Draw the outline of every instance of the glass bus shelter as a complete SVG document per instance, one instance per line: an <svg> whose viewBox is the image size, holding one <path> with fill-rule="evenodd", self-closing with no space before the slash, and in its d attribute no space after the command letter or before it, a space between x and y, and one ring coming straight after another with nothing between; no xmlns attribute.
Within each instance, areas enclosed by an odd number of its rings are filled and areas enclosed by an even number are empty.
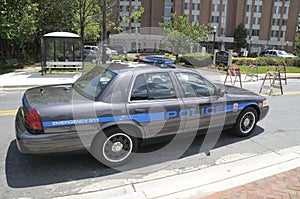
<svg viewBox="0 0 300 199"><path fill-rule="evenodd" d="M42 76L49 69L50 74L52 69L59 68L63 68L74 69L78 70L83 68L83 56L82 58L83 53L81 52L82 46L82 41L80 36L76 34L67 32L54 32L43 35L41 39L42 59L41 67L42 71Z"/></svg>

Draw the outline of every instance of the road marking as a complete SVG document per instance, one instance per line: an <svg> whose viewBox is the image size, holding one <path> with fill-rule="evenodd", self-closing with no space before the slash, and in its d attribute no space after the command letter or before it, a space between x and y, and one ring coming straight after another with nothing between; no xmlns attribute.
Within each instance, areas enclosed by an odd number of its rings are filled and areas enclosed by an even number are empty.
<svg viewBox="0 0 300 199"><path fill-rule="evenodd" d="M295 95L300 94L300 91L291 91L289 92L284 92L284 94L291 95Z"/></svg>
<svg viewBox="0 0 300 199"><path fill-rule="evenodd" d="M279 92L274 92L270 94L270 95L266 93L262 93L259 95L264 96L281 96L281 93ZM300 91L290 91L288 92L284 92L284 95L300 95Z"/></svg>
<svg viewBox="0 0 300 199"><path fill-rule="evenodd" d="M17 110L0 110L0 117L3 116L15 115L17 112Z"/></svg>

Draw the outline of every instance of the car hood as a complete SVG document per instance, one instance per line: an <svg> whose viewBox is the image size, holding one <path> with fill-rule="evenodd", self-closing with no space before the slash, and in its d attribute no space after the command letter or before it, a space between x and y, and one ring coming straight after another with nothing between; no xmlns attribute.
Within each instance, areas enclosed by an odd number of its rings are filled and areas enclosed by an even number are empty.
<svg viewBox="0 0 300 199"><path fill-rule="evenodd" d="M259 95L253 92L246 89L241 88L228 85L227 85L216 83L217 86L225 90L226 93L230 95L234 95L249 96L259 96Z"/></svg>

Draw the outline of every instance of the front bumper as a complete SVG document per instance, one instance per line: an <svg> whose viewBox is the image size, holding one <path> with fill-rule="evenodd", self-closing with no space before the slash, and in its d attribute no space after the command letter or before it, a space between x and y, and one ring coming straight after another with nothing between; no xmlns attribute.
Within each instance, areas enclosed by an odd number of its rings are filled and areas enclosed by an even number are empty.
<svg viewBox="0 0 300 199"><path fill-rule="evenodd" d="M262 107L260 111L260 115L259 120L261 120L265 118L269 111L269 106L265 106L267 107Z"/></svg>
<svg viewBox="0 0 300 199"><path fill-rule="evenodd" d="M43 134L33 134L29 132L26 128L25 122L22 114L21 107L17 113L15 122L16 140L17 145L18 149L21 153L30 154L43 154L47 153L66 152L89 149L90 144L83 144L82 140L78 133L78 132L59 133Z"/></svg>

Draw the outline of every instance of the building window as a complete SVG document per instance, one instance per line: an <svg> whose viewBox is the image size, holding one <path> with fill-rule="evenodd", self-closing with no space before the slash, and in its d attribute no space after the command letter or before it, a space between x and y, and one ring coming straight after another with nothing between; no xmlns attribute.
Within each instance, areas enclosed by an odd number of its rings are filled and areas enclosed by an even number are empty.
<svg viewBox="0 0 300 199"><path fill-rule="evenodd" d="M244 23L249 24L249 17L246 17L246 22Z"/></svg>
<svg viewBox="0 0 300 199"><path fill-rule="evenodd" d="M212 4L212 11L220 11L220 5L218 4Z"/></svg>
<svg viewBox="0 0 300 199"><path fill-rule="evenodd" d="M252 8L252 5L247 5L246 10L246 12L251 12Z"/></svg>
<svg viewBox="0 0 300 199"><path fill-rule="evenodd" d="M252 32L252 36L259 36L260 31L257 29L253 29Z"/></svg>
<svg viewBox="0 0 300 199"><path fill-rule="evenodd" d="M261 18L259 17L254 17L253 20L253 25L260 25L261 23Z"/></svg>
<svg viewBox="0 0 300 199"><path fill-rule="evenodd" d="M276 6L274 8L274 14L278 14L280 9L280 7Z"/></svg>
<svg viewBox="0 0 300 199"><path fill-rule="evenodd" d="M194 3L192 3L192 10L196 10L196 4Z"/></svg>
<svg viewBox="0 0 300 199"><path fill-rule="evenodd" d="M212 23L219 23L219 16L212 16Z"/></svg>
<svg viewBox="0 0 300 199"><path fill-rule="evenodd" d="M274 37L278 37L279 35L279 31L272 31L271 36Z"/></svg>
<svg viewBox="0 0 300 199"><path fill-rule="evenodd" d="M193 3L192 6L192 10L200 10L200 4L198 3Z"/></svg>
<svg viewBox="0 0 300 199"><path fill-rule="evenodd" d="M282 22L283 27L285 25L287 25L287 19L283 19Z"/></svg>
<svg viewBox="0 0 300 199"><path fill-rule="evenodd" d="M262 13L262 5L260 5L259 8L258 12L261 13Z"/></svg>
<svg viewBox="0 0 300 199"><path fill-rule="evenodd" d="M222 12L226 12L226 5L224 4L223 3Z"/></svg>
<svg viewBox="0 0 300 199"><path fill-rule="evenodd" d="M189 3L185 3L185 10L189 10Z"/></svg>
<svg viewBox="0 0 300 199"><path fill-rule="evenodd" d="M212 4L212 11L216 11L216 5L214 4Z"/></svg>
<svg viewBox="0 0 300 199"><path fill-rule="evenodd" d="M288 12L288 7L284 7L284 14L287 14Z"/></svg>
<svg viewBox="0 0 300 199"><path fill-rule="evenodd" d="M262 6L260 5L255 5L254 10L254 12L259 13L263 12L262 11Z"/></svg>
<svg viewBox="0 0 300 199"><path fill-rule="evenodd" d="M225 35L226 28L225 30L225 28L221 28L221 34L222 36Z"/></svg>
<svg viewBox="0 0 300 199"><path fill-rule="evenodd" d="M272 24L274 26L279 26L280 24L280 19L276 18L274 19L273 17Z"/></svg>
<svg viewBox="0 0 300 199"><path fill-rule="evenodd" d="M221 21L222 24L226 24L226 16L222 16Z"/></svg>

